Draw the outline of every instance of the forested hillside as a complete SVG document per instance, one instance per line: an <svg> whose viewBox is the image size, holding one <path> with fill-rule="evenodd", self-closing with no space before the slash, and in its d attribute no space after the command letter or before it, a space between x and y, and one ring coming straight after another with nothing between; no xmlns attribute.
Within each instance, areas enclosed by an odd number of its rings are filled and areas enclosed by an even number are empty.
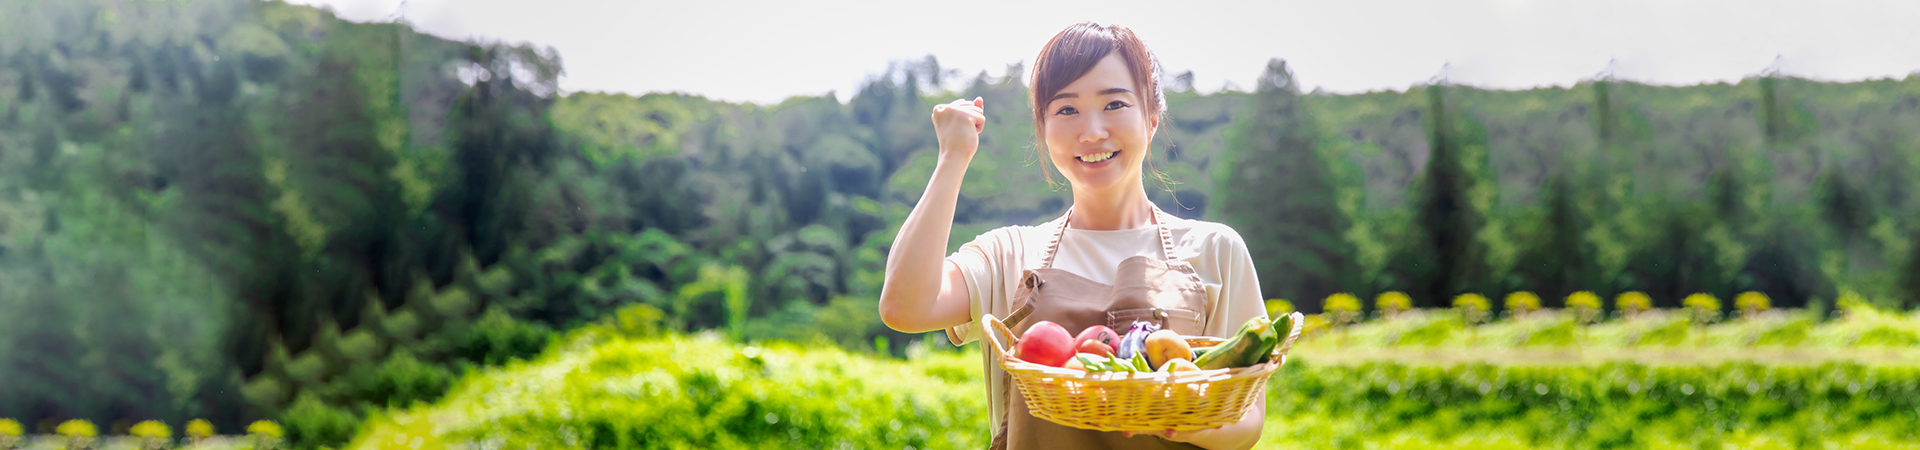
<svg viewBox="0 0 1920 450"><path fill-rule="evenodd" d="M934 167L931 104L984 96L990 121L962 193L951 247L995 227L1051 220L1070 200L1061 178L1051 184L1038 162L1021 66L967 77L928 59L900 62L853 92L790 99L777 105L731 104L688 94L560 93L561 54L528 45L456 42L417 33L403 23L348 23L316 8L257 1L3 1L0 5L0 381L0 413L39 428L75 416L103 423L207 417L229 430L250 419L285 416L290 434L333 438L375 409L437 398L464 369L537 354L552 334L637 303L637 321L684 331L718 329L734 339L818 342L899 355L913 338L882 327L875 309L886 249ZM1532 290L1552 304L1574 290L1648 292L1659 306L1676 306L1687 293L1765 292L1780 306L1819 305L1851 290L1887 307L1920 305L1920 77L1840 83L1759 74L1740 83L1672 87L1601 78L1566 87L1503 92L1442 83L1352 96L1302 92L1278 59L1251 92L1168 89L1169 117L1155 138L1150 196L1168 212L1233 224L1254 252L1265 293L1314 312L1329 294L1405 291L1421 306L1443 305L1456 294Z"/></svg>

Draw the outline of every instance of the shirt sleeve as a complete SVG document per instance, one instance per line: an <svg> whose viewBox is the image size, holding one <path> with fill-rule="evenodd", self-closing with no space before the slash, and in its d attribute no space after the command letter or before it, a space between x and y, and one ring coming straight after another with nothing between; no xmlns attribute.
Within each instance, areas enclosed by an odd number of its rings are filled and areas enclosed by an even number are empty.
<svg viewBox="0 0 1920 450"><path fill-rule="evenodd" d="M946 259L946 264L952 264L961 271L968 291L969 303L969 322L946 329L948 340L956 346L965 344L978 339L983 331L980 327L979 319L994 296L998 294L997 287L1002 285L1002 267L1006 262L1003 249L1006 244L1000 239L1007 229L998 229L981 235L961 247Z"/></svg>
<svg viewBox="0 0 1920 450"><path fill-rule="evenodd" d="M1266 315L1260 284L1244 240L1233 230L1222 225L1223 230L1216 237L1212 251L1215 265L1219 268L1221 278L1219 292L1215 305L1210 311L1208 334L1219 337L1229 337L1250 319Z"/></svg>

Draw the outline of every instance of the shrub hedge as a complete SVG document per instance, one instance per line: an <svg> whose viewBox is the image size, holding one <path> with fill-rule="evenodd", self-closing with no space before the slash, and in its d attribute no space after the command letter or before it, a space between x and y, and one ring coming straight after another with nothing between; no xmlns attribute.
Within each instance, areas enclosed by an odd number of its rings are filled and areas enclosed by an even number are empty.
<svg viewBox="0 0 1920 450"><path fill-rule="evenodd" d="M716 336L667 336L642 341L606 333L586 332L532 363L512 363L506 368L475 373L457 383L447 397L434 404L371 418L352 448L380 448L386 442L411 442L417 436L428 446L465 442L490 442L506 448L984 448L987 417L976 354L917 351L911 362L863 356L832 347L805 348L787 343L762 347L730 344Z"/></svg>
<svg viewBox="0 0 1920 450"><path fill-rule="evenodd" d="M533 362L477 372L459 382L444 400L371 418L353 447L370 448L420 437L429 446L475 442L491 448L981 448L989 436L976 346L950 352L916 346L907 361L872 357L829 346L743 346L712 336L639 339L588 329ZM1310 351L1291 360L1271 381L1263 448L1417 448L1438 447L1521 448L1693 448L1731 446L1745 448L1915 448L1920 442L1911 424L1920 423L1920 367L1835 362L1801 365L1737 362L1708 365L1656 365L1626 362L1540 366L1473 364L1437 365L1373 362L1348 365L1313 364Z"/></svg>
<svg viewBox="0 0 1920 450"><path fill-rule="evenodd" d="M1920 368L1839 363L1804 366L1728 363L1712 366L1656 366L1619 362L1587 366L1524 367L1475 364L1440 367L1381 362L1344 366L1289 362L1271 386L1263 444L1296 448L1422 448L1443 447L1518 448L1920 448L1914 425L1920 422Z"/></svg>

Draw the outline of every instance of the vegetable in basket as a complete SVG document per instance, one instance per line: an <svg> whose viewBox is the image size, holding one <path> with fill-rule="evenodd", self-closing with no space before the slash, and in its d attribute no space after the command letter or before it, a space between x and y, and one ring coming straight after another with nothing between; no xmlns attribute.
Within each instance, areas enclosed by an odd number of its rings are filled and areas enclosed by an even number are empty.
<svg viewBox="0 0 1920 450"><path fill-rule="evenodd" d="M1176 332L1172 330L1161 330L1151 333L1145 340L1146 358L1151 367L1160 367L1174 359L1184 359L1190 361L1195 358L1187 341Z"/></svg>
<svg viewBox="0 0 1920 450"><path fill-rule="evenodd" d="M1085 345L1086 342L1091 341L1099 342L1106 345L1110 350L1118 348L1121 341L1121 336L1108 327L1101 325L1094 325L1086 328L1077 335L1074 340L1074 344L1075 348L1079 348Z"/></svg>
<svg viewBox="0 0 1920 450"><path fill-rule="evenodd" d="M1122 339L1119 346L1115 347L1117 357L1130 358L1143 351L1146 338L1160 328L1157 324L1141 321L1133 322L1131 329Z"/></svg>
<svg viewBox="0 0 1920 450"><path fill-rule="evenodd" d="M1161 372L1197 371L1202 370L1187 359L1180 359L1176 358L1168 361L1158 369Z"/></svg>
<svg viewBox="0 0 1920 450"><path fill-rule="evenodd" d="M1025 332L1015 346L1015 357L1028 362L1056 367L1064 367L1065 363L1074 356L1076 351L1072 346L1072 339L1063 326L1044 320L1035 323Z"/></svg>
<svg viewBox="0 0 1920 450"><path fill-rule="evenodd" d="M1078 362L1078 368L1091 372L1151 372L1155 371L1147 364L1145 357L1141 354L1137 354L1132 358L1122 358L1115 356L1105 356L1087 353L1076 354L1074 362L1067 363L1071 366Z"/></svg>
<svg viewBox="0 0 1920 450"><path fill-rule="evenodd" d="M1284 327L1291 332L1291 316L1281 316L1280 320L1272 321L1265 317L1257 317L1244 324L1234 337L1204 352L1192 362L1202 369L1218 369L1250 366L1269 361L1272 351L1279 343L1281 338L1277 329Z"/></svg>
<svg viewBox="0 0 1920 450"><path fill-rule="evenodd" d="M1106 344L1095 340L1089 340L1080 344L1076 350L1080 353L1086 353L1097 354L1105 356L1113 356L1114 350Z"/></svg>

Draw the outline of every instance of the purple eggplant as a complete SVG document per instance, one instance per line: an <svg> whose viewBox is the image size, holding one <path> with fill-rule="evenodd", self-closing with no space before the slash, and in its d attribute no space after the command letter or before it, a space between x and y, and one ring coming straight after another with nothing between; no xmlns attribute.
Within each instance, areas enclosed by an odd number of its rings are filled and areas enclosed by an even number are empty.
<svg viewBox="0 0 1920 450"><path fill-rule="evenodd" d="M1156 324L1143 321L1136 321L1121 340L1119 348L1115 349L1115 356L1124 359L1131 359L1134 355L1144 353L1146 337L1161 328Z"/></svg>

